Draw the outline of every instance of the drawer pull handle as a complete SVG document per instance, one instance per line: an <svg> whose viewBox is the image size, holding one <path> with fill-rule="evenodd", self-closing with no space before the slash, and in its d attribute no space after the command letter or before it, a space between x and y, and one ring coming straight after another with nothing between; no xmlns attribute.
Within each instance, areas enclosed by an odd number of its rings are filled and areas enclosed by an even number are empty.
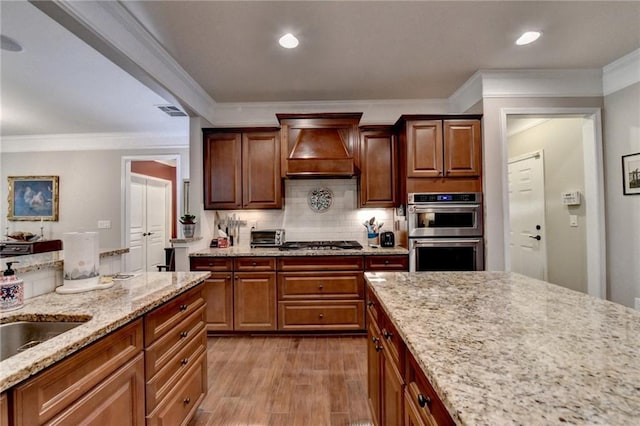
<svg viewBox="0 0 640 426"><path fill-rule="evenodd" d="M376 304L372 301L368 301L370 302L367 302L367 306L370 307L376 306L374 305Z"/></svg>
<svg viewBox="0 0 640 426"><path fill-rule="evenodd" d="M186 405L190 403L191 401L189 397L186 397L183 401L184 404Z"/></svg>
<svg viewBox="0 0 640 426"><path fill-rule="evenodd" d="M377 351L375 352L379 352L384 349L383 348L382 346L376 345L375 350Z"/></svg>
<svg viewBox="0 0 640 426"><path fill-rule="evenodd" d="M183 366L187 364L189 360L188 358L183 358L181 361L181 365L183 365Z"/></svg>
<svg viewBox="0 0 640 426"><path fill-rule="evenodd" d="M188 309L188 305L184 304L182 304L181 306L180 304L179 310L182 311L186 311Z"/></svg>
<svg viewBox="0 0 640 426"><path fill-rule="evenodd" d="M231 279L231 276L229 275L225 278L227 279Z"/></svg>
<svg viewBox="0 0 640 426"><path fill-rule="evenodd" d="M387 331L388 330L383 330L382 335L383 333L384 338L388 340L392 338L393 334Z"/></svg>
<svg viewBox="0 0 640 426"><path fill-rule="evenodd" d="M322 313L320 313L319 316L320 319L323 319L324 318L324 314Z"/></svg>
<svg viewBox="0 0 640 426"><path fill-rule="evenodd" d="M188 332L186 331L184 331L180 333L180 337L182 338L186 338L188 336Z"/></svg>
<svg viewBox="0 0 640 426"><path fill-rule="evenodd" d="M389 263L389 260L385 260L384 263L386 265L390 264Z"/></svg>
<svg viewBox="0 0 640 426"><path fill-rule="evenodd" d="M423 408L426 406L430 406L431 402L431 399L428 397L426 397L422 394L418 394L418 403L422 409Z"/></svg>
<svg viewBox="0 0 640 426"><path fill-rule="evenodd" d="M252 266L254 267L258 265L257 264L256 262L252 262Z"/></svg>
<svg viewBox="0 0 640 426"><path fill-rule="evenodd" d="M318 287L319 290L322 290L323 289L323 285L321 284L319 284Z"/></svg>

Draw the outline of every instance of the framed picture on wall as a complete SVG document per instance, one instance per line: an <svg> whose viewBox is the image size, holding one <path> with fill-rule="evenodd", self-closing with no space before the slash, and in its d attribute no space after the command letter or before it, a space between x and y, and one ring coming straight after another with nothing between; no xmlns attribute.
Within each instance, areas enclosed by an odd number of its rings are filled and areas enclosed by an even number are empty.
<svg viewBox="0 0 640 426"><path fill-rule="evenodd" d="M8 176L8 213L7 218L11 221L58 221L59 176Z"/></svg>
<svg viewBox="0 0 640 426"><path fill-rule="evenodd" d="M622 159L623 185L623 191L624 195L640 195L640 153L636 153L623 156Z"/></svg>

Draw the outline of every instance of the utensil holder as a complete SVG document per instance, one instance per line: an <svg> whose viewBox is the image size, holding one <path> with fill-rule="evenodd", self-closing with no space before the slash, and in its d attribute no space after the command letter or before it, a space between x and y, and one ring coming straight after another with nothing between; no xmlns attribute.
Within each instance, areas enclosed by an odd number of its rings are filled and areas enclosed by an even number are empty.
<svg viewBox="0 0 640 426"><path fill-rule="evenodd" d="M377 233L368 233L368 245L371 246L378 246L379 244L379 234Z"/></svg>

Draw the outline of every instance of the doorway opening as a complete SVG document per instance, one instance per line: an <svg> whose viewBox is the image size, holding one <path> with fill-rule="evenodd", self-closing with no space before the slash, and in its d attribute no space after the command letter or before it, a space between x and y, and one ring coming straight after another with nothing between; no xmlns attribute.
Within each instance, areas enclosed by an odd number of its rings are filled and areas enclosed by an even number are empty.
<svg viewBox="0 0 640 426"><path fill-rule="evenodd" d="M124 256L124 270L128 272L136 272L132 270L156 270L156 264L165 265L165 248L170 247L170 239L176 237L178 213L182 208L182 185L178 183L181 175L179 154L173 155L154 155L126 156L122 158L122 182L121 201L122 209L121 213L123 226L122 235L123 246L129 248L130 252ZM148 210L144 207L150 202L154 206L144 218L140 215ZM147 245L142 244L139 237L143 236L150 241ZM163 215L156 214L161 208Z"/></svg>
<svg viewBox="0 0 640 426"><path fill-rule="evenodd" d="M505 265L507 269L602 298L606 297L604 219L604 194L600 110L596 108L528 109L503 109L502 114L506 188L504 196L505 238ZM578 199L568 199L567 194L577 194Z"/></svg>

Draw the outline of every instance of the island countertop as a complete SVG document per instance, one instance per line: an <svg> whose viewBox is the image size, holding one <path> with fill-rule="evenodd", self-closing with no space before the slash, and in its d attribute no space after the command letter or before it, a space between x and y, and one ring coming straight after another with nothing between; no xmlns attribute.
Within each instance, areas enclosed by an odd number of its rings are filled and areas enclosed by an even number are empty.
<svg viewBox="0 0 640 426"><path fill-rule="evenodd" d="M565 424L590 425L623 425L640 424L640 313L624 306L513 273L496 272L440 273L389 273L365 273L367 281L456 423L463 425L542 425Z"/></svg>
<svg viewBox="0 0 640 426"><path fill-rule="evenodd" d="M52 321L89 321L77 327L0 362L0 393L20 382L124 325L141 316L171 299L204 281L211 274L207 272L147 272L126 280L115 282L112 288L73 294L65 294L49 293L26 300L23 308L17 310L0 313L0 323L19 321L47 320Z"/></svg>

